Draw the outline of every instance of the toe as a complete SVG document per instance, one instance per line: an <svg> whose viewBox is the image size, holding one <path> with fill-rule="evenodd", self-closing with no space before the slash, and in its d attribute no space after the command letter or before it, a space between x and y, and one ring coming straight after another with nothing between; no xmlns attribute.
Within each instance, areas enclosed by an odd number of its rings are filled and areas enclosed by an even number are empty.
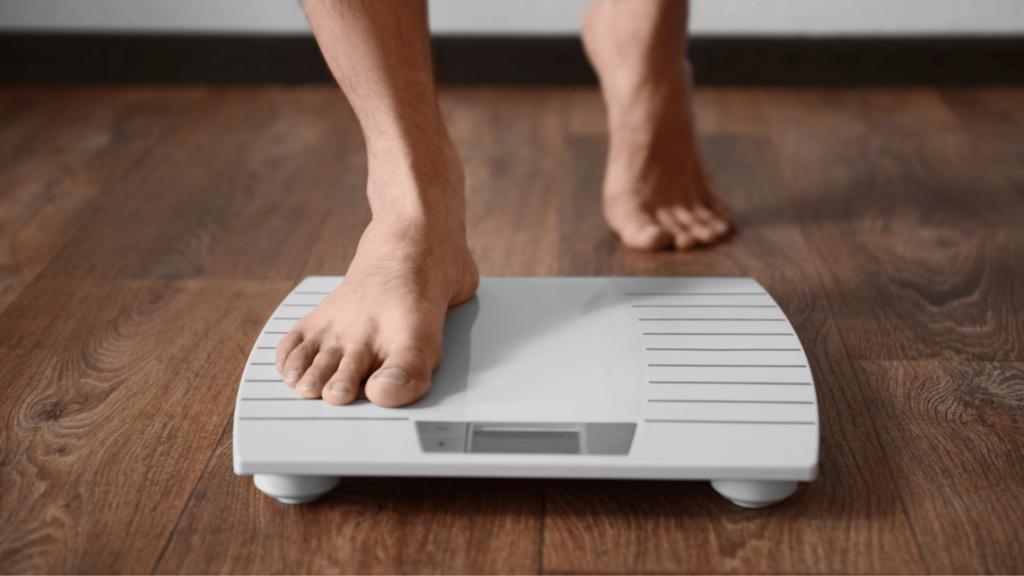
<svg viewBox="0 0 1024 576"><path fill-rule="evenodd" d="M718 236L706 222L696 216L693 210L681 207L675 207L674 214L693 238L697 241L704 244L709 244L714 242Z"/></svg>
<svg viewBox="0 0 1024 576"><path fill-rule="evenodd" d="M378 405L389 407L396 407L408 405L422 398L429 391L431 374L437 363L433 355L422 352L413 347L406 347L388 356L381 367L367 380L365 391L368 399Z"/></svg>
<svg viewBox="0 0 1024 576"><path fill-rule="evenodd" d="M674 245L677 250L688 250L694 247L698 241L692 234L686 231L682 231L677 234L673 242Z"/></svg>
<svg viewBox="0 0 1024 576"><path fill-rule="evenodd" d="M725 218L706 207L698 205L694 210L695 215L714 235L716 241L726 235L730 231L731 226Z"/></svg>
<svg viewBox="0 0 1024 576"><path fill-rule="evenodd" d="M720 239L728 235L732 229L732 227L730 223L724 219L716 216L709 223L709 225L716 234L719 239Z"/></svg>
<svg viewBox="0 0 1024 576"><path fill-rule="evenodd" d="M618 234L624 245L632 249L649 251L661 248L671 243L673 238L672 233L659 224L654 217L638 208L619 205L614 214L608 214L607 219L612 227Z"/></svg>
<svg viewBox="0 0 1024 576"><path fill-rule="evenodd" d="M696 223L689 227L690 234L699 242L706 245L712 244L717 240L718 236L712 229L703 223Z"/></svg>
<svg viewBox="0 0 1024 576"><path fill-rule="evenodd" d="M329 379L323 389L321 395L325 402L334 405L343 405L353 403L358 395L361 382L371 368L372 356L367 349L355 349L345 354L338 366L336 371Z"/></svg>
<svg viewBox="0 0 1024 576"><path fill-rule="evenodd" d="M283 364L283 380L290 387L294 387L300 378L310 366L317 353L318 347L312 340L304 340L289 353Z"/></svg>
<svg viewBox="0 0 1024 576"><path fill-rule="evenodd" d="M676 249L681 250L686 250L691 248L696 244L696 240L684 225L668 210L662 209L657 212L658 220L665 229L669 230L672 236L672 241Z"/></svg>
<svg viewBox="0 0 1024 576"><path fill-rule="evenodd" d="M280 341L276 348L276 357L275 366L282 378L285 374L284 369L284 363L293 350L302 343L302 336L299 331L293 329Z"/></svg>
<svg viewBox="0 0 1024 576"><path fill-rule="evenodd" d="M662 248L671 243L673 239L672 234L655 221L652 217L645 214L625 227L619 234L623 244L632 249L649 251Z"/></svg>
<svg viewBox="0 0 1024 576"><path fill-rule="evenodd" d="M322 346L311 364L296 384L296 390L300 396L310 399L321 397L321 391L327 381L337 370L342 355L340 348L328 346Z"/></svg>

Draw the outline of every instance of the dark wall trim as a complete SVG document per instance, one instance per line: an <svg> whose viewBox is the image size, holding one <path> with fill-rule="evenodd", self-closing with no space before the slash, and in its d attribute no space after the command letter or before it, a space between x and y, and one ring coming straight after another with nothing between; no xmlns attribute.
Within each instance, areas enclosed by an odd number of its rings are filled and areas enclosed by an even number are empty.
<svg viewBox="0 0 1024 576"><path fill-rule="evenodd" d="M486 38L458 37L458 38L434 38L434 59L437 76L443 82L453 84L541 84L596 85L597 78L583 50L581 42L577 37L511 38Z"/></svg>
<svg viewBox="0 0 1024 576"><path fill-rule="evenodd" d="M882 39L777 39L705 39L691 44L690 53L698 82L710 84L862 86L881 85L893 86L920 85L954 86L987 85L1024 85L1024 37L1007 39L952 39L948 38Z"/></svg>
<svg viewBox="0 0 1024 576"><path fill-rule="evenodd" d="M991 39L916 38L912 39L800 39L692 38L690 54L698 83L722 85L835 86L904 85L1024 85L1024 37ZM7 83L290 83L331 82L331 76L312 37L168 36L127 36L0 34L0 82ZM454 84L594 84L596 79L577 38L443 37L434 39L435 66L440 81Z"/></svg>
<svg viewBox="0 0 1024 576"><path fill-rule="evenodd" d="M172 36L96 35L48 35L11 34L0 36L0 82L73 84L78 83L237 83L260 82L300 83L331 81L331 76L315 42L311 37Z"/></svg>

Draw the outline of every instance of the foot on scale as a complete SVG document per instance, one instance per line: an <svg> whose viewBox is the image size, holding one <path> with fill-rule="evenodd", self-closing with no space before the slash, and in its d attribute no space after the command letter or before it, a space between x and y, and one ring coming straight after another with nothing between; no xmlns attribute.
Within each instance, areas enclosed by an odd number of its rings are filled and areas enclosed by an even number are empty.
<svg viewBox="0 0 1024 576"><path fill-rule="evenodd" d="M285 504L293 505L311 502L329 491L340 482L340 478L335 476L311 476L289 475L258 474L253 477L256 487L266 494ZM787 499L796 491L799 483L791 481L756 481L714 480L710 482L715 490L738 506L751 509L767 507Z"/></svg>

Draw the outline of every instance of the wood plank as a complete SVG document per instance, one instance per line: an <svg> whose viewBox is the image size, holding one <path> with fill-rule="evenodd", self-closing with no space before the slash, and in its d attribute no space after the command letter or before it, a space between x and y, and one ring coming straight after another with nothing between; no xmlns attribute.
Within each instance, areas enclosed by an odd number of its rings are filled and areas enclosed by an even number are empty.
<svg viewBox="0 0 1024 576"><path fill-rule="evenodd" d="M784 504L761 512L735 509L702 483L462 480L369 478L349 482L315 505L295 508L278 505L231 471L231 409L246 354L265 319L295 281L309 273L343 273L369 216L364 197L366 160L355 118L333 86L197 88L5 88L0 91L0 264L15 263L18 288L0 309L0 572L473 572L1021 572L1021 463L1022 297L1021 90L942 91L701 90L697 95L698 125L711 169L740 223L739 235L712 250L642 254L621 248L599 214L606 132L599 94L593 89L443 89L442 108L467 167L470 243L485 275L751 275L765 285L790 317L807 351L818 387L822 426L821 476Z"/></svg>
<svg viewBox="0 0 1024 576"><path fill-rule="evenodd" d="M898 490L930 573L1019 573L1024 567L1024 424L1024 366L1018 363L917 361L857 361L858 379L865 384L865 395Z"/></svg>
<svg viewBox="0 0 1024 576"><path fill-rule="evenodd" d="M59 280L34 280L2 315L4 364L0 365L0 379L9 385L0 387L0 493L0 571L11 573L48 572L140 573L149 571L230 420L237 382L255 335L290 284L251 282Z"/></svg>
<svg viewBox="0 0 1024 576"><path fill-rule="evenodd" d="M1016 304L1023 296L1024 231L1019 224L1024 213L1024 203L1002 179L960 155L972 144L933 90L890 90L854 92L808 91L765 96L774 141L780 151L790 193L832 303L832 309L851 356L860 359L915 359L1016 360L1024 357L1024 327Z"/></svg>
<svg viewBox="0 0 1024 576"><path fill-rule="evenodd" d="M566 100L566 134L571 137L584 137L591 136L608 137L608 127L607 110L600 91L589 88L567 88L562 91Z"/></svg>
<svg viewBox="0 0 1024 576"><path fill-rule="evenodd" d="M337 161L359 142L353 114L337 91L328 87L286 88L282 87L240 88L209 90L204 103L191 113L134 175L103 196L80 233L55 258L44 274L52 277L191 278L206 277L298 280L332 201L334 187L344 163Z"/></svg>
<svg viewBox="0 0 1024 576"><path fill-rule="evenodd" d="M1024 200L1024 138L1020 137L1024 129L1024 95L1020 90L1006 89L975 89L971 90L942 90L940 96L968 137L963 155L962 164L991 179L996 174L1001 174L1020 197Z"/></svg>
<svg viewBox="0 0 1024 576"><path fill-rule="evenodd" d="M713 135L766 136L768 132L768 124L765 118L761 100L752 96L764 91L764 89L704 86L695 88L693 97L694 119L698 136Z"/></svg>
<svg viewBox="0 0 1024 576"><path fill-rule="evenodd" d="M467 236L471 251L483 276L549 276L557 273L558 243L557 202L567 176L565 157L565 105L562 92L542 89L446 88L440 94L441 104L454 141L463 160L466 177L467 214Z"/></svg>
<svg viewBox="0 0 1024 576"><path fill-rule="evenodd" d="M317 206L322 206L325 217L319 233L312 239L307 254L297 253L296 257L305 257L304 268L298 279L312 275L345 275L354 256L363 231L369 223L372 216L366 196L367 172L367 156L361 133L354 122L346 128L348 140L346 152L331 162L332 181L319 186L308 201ZM314 165L307 168L314 172L321 168Z"/></svg>
<svg viewBox="0 0 1024 576"><path fill-rule="evenodd" d="M157 146L198 95L195 89L169 91L143 90L128 91L105 88L72 88L62 92L36 88L6 87L0 91L0 175L0 312L8 305L70 237L82 221L82 216L95 198L119 180Z"/></svg>
<svg viewBox="0 0 1024 576"><path fill-rule="evenodd" d="M704 482L568 482L551 484L545 512L544 571L577 573L866 572L923 572L924 565L892 481L863 399L829 309L829 303L786 195L777 158L767 137L746 136L734 126L723 133L703 138L709 164L723 193L735 210L740 234L718 248L687 253L631 254L614 250L596 255L585 253L585 242L600 242L597 218L591 207L576 207L589 221L585 237L562 263L580 267L584 272L671 275L749 275L761 281L788 315L807 350L818 391L822 428L820 477L782 505L762 511L741 510L721 498ZM586 156L575 165L584 172L602 164L597 143L581 138L572 152ZM592 175L584 173L576 181L590 186ZM566 216L565 227L574 225Z"/></svg>
<svg viewBox="0 0 1024 576"><path fill-rule="evenodd" d="M429 573L539 573L538 543L543 502L543 484L531 481L421 478L349 478L313 505L285 506L257 491L249 477L234 477L231 466L231 441L230 434L224 435L153 573L361 573L384 574ZM332 438L323 441L346 441Z"/></svg>

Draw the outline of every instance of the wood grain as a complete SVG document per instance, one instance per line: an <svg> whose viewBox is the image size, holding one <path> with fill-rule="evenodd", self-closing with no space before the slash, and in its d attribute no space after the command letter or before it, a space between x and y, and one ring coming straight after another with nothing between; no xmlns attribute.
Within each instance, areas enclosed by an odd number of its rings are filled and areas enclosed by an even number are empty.
<svg viewBox="0 0 1024 576"><path fill-rule="evenodd" d="M886 459L930 573L1016 573L1024 563L1024 401L1024 365L993 362L959 362L861 361L856 364L873 419L886 449Z"/></svg>
<svg viewBox="0 0 1024 576"><path fill-rule="evenodd" d="M785 159L790 194L834 305L833 310L851 356L858 359L915 359L1020 360L1024 354L1024 327L1015 303L1024 297L1022 268L1017 265L1024 257L1024 230L1019 226L1024 204L1003 179L985 170L968 151L974 142L958 125L956 117L931 90L832 92L815 91L767 97L773 139Z"/></svg>
<svg viewBox="0 0 1024 576"><path fill-rule="evenodd" d="M1024 96L1019 91L1002 89L982 89L978 90L944 90L939 93L943 103L954 115L957 123L969 138L963 164L968 165L976 171L989 177L1000 175L1017 191L1018 197L1024 198L1024 147L1019 139L1024 126Z"/></svg>
<svg viewBox="0 0 1024 576"><path fill-rule="evenodd" d="M600 95L594 88L444 88L441 107L466 167L470 247L485 275L742 275L755 277L773 294L800 334L817 383L822 426L820 477L781 506L760 511L737 510L702 483L384 478L351 480L311 506L286 507L266 497L231 471L232 407L245 357L273 306L306 274L344 274L370 215L364 196L367 157L354 115L334 86L236 86L232 87L3 87L0 100L0 572L133 573L679 573L1014 573L1024 571L1022 386L1024 271L1024 92L1017 90L878 90L700 89L696 96L698 132L715 180L736 213L740 233L715 249L644 254L623 249L603 222L599 198L608 134Z"/></svg>
<svg viewBox="0 0 1024 576"><path fill-rule="evenodd" d="M82 216L94 199L155 148L196 97L195 90L179 90L170 94L154 90L129 91L105 89L78 90L74 99L53 90L11 87L0 95L0 157L4 159L0 180L0 310L7 306L60 248L82 221Z"/></svg>
<svg viewBox="0 0 1024 576"><path fill-rule="evenodd" d="M44 275L56 277L70 276L151 278L244 277L259 279L298 279L335 196L333 191L347 152L360 142L353 115L337 92L322 89L293 93L297 89L269 88L211 89L154 154L102 198L81 234L54 257Z"/></svg>
<svg viewBox="0 0 1024 576"><path fill-rule="evenodd" d="M2 315L4 359L0 403L2 476L0 480L0 571L7 573L50 572L148 572L166 539L225 429L250 341L245 332L258 331L287 286L262 286L258 283L67 280L36 279Z"/></svg>
<svg viewBox="0 0 1024 576"><path fill-rule="evenodd" d="M471 251L482 274L486 276L548 276L556 274L559 249L557 211L560 191L564 188L567 173L564 119L565 115L565 99L561 91L533 89L453 88L446 91L442 104L445 118L462 157L466 174L467 232Z"/></svg>
<svg viewBox="0 0 1024 576"><path fill-rule="evenodd" d="M541 569L537 552L544 492L542 482L528 481L419 478L351 478L311 506L285 506L255 490L250 478L238 478L231 471L231 435L224 435L153 571L157 573L362 573L381 574L414 573L538 573ZM225 512L213 518L211 508Z"/></svg>

